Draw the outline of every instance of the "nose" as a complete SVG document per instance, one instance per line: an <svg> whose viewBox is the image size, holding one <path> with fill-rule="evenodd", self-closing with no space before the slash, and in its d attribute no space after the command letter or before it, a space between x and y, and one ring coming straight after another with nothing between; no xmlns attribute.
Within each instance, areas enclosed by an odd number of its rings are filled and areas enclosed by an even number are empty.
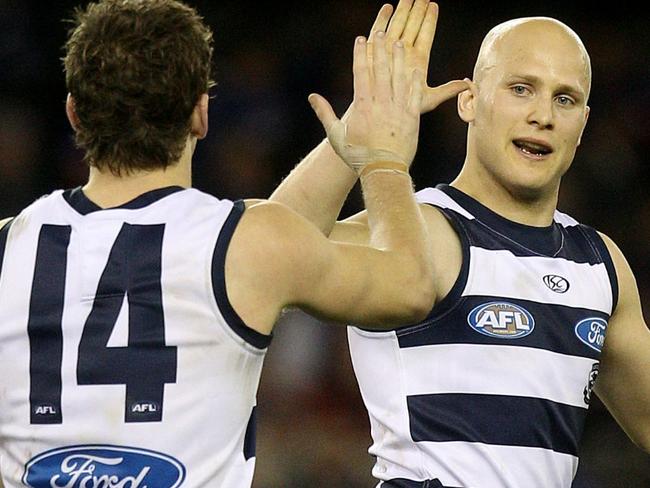
<svg viewBox="0 0 650 488"><path fill-rule="evenodd" d="M540 97L535 99L532 103L528 121L530 124L542 129L549 130L554 128L554 124L553 101L548 99L545 97Z"/></svg>

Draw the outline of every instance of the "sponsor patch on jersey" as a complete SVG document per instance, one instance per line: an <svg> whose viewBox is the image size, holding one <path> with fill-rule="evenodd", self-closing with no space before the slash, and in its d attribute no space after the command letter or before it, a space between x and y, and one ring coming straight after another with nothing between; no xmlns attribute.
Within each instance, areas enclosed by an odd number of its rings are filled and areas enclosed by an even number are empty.
<svg viewBox="0 0 650 488"><path fill-rule="evenodd" d="M575 335L585 344L596 351L601 352L604 342L608 322L601 318L593 317L591 318L584 319L577 323L575 327Z"/></svg>
<svg viewBox="0 0 650 488"><path fill-rule="evenodd" d="M185 468L178 460L161 453L137 448L99 445L82 445L55 449L40 454L31 459L26 465L23 483L31 488L88 488L92 487L111 488L177 488L183 483L185 476Z"/></svg>
<svg viewBox="0 0 650 488"><path fill-rule="evenodd" d="M550 275L544 275L543 280L544 284L551 290L554 292L562 294L568 291L570 285L567 279L561 276L552 274Z"/></svg>
<svg viewBox="0 0 650 488"><path fill-rule="evenodd" d="M528 335L534 330L534 318L527 310L520 306L507 302L491 302L477 306L471 311L467 319L470 326L476 331L488 336L507 339L511 339L520 338Z"/></svg>

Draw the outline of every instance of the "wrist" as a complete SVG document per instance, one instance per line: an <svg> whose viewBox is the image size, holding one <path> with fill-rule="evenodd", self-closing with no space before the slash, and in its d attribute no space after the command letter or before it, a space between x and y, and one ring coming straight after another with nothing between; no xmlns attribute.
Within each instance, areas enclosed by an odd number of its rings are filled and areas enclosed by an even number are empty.
<svg viewBox="0 0 650 488"><path fill-rule="evenodd" d="M359 175L361 179L364 179L375 173L391 173L399 175L409 176L410 177L408 164L398 161L375 161L365 165L360 171Z"/></svg>

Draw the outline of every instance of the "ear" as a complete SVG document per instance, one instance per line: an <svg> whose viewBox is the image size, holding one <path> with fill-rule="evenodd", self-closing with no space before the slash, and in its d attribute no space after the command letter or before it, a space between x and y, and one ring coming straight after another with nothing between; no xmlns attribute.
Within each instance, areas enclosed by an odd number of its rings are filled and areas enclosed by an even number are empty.
<svg viewBox="0 0 650 488"><path fill-rule="evenodd" d="M586 105L584 124L577 142L577 146L579 146L581 143L582 136L588 120L590 112L590 107Z"/></svg>
<svg viewBox="0 0 650 488"><path fill-rule="evenodd" d="M457 106L457 110L460 117L464 122L469 123L473 121L475 117L475 104L478 94L477 86L474 82L467 80L469 88L458 95Z"/></svg>
<svg viewBox="0 0 650 488"><path fill-rule="evenodd" d="M70 93L68 93L66 101L66 114L70 124L74 131L77 131L79 124L79 120L77 114L76 115L75 103L74 99Z"/></svg>
<svg viewBox="0 0 650 488"><path fill-rule="evenodd" d="M209 98L208 94L202 94L194 108L191 118L191 134L198 139L202 139L206 137L208 130L208 112Z"/></svg>

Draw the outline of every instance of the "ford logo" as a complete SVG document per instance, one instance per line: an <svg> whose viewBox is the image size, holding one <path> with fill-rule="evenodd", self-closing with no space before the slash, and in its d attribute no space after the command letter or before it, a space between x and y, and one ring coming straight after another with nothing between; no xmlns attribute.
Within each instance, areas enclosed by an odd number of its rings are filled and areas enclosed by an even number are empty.
<svg viewBox="0 0 650 488"><path fill-rule="evenodd" d="M592 317L592 318L583 319L575 325L575 335L585 344L596 351L601 352L605 339L606 330L608 325L607 321L601 318Z"/></svg>
<svg viewBox="0 0 650 488"><path fill-rule="evenodd" d="M476 331L488 336L506 339L511 339L520 338L529 335L534 329L534 320L532 315L526 310L520 306L506 302L490 302L476 307L470 313L467 320L470 326Z"/></svg>
<svg viewBox="0 0 650 488"><path fill-rule="evenodd" d="M31 488L82 488L91 487L114 488L177 488L183 483L185 476L185 468L180 462L169 456L157 452L134 448L98 445L86 445L84 446L74 446L51 450L32 458L26 465L23 483Z"/></svg>

